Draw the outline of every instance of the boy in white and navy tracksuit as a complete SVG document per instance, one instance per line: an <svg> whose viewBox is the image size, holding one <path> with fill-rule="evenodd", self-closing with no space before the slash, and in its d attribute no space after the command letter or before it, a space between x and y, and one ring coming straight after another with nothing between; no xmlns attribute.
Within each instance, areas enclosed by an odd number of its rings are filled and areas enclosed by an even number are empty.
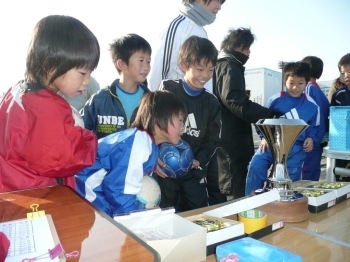
<svg viewBox="0 0 350 262"><path fill-rule="evenodd" d="M155 53L152 57L152 62L151 71L147 81L148 81L148 86L152 92L158 89L163 79L182 79L184 75L178 65L178 56L181 45L191 36L197 36L205 38L208 38L207 34L204 28L204 26L212 24L215 20L216 16L204 7L209 6L212 0L199 1L193 0L182 0L182 3L180 7L180 13L160 34L158 41L158 46ZM212 93L212 82L211 80L206 83L205 88ZM221 10L221 5L226 1L222 0L216 4L220 5L217 10Z"/></svg>

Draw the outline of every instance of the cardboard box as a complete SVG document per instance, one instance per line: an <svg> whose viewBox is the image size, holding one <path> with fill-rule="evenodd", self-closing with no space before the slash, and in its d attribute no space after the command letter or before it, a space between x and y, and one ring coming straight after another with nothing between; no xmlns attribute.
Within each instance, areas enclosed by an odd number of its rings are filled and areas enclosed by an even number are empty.
<svg viewBox="0 0 350 262"><path fill-rule="evenodd" d="M336 202L337 204L342 202L350 198L350 183L344 182L314 182L310 181L309 183L298 187L305 188L310 188L321 189L334 190L336 195ZM332 188L331 186L335 184L340 184L344 185L338 188Z"/></svg>
<svg viewBox="0 0 350 262"><path fill-rule="evenodd" d="M314 213L318 213L327 209L335 205L336 203L336 192L333 190L322 189L325 193L322 195L316 197L308 196L307 195L308 201L308 208L310 212ZM316 189L308 187L303 187L305 188L297 188L296 190L301 193L301 191L305 190L312 191L318 191L321 189Z"/></svg>
<svg viewBox="0 0 350 262"><path fill-rule="evenodd" d="M283 218L271 215L268 215L267 218L267 226L261 229L246 235L247 236L255 239L259 239L278 230L283 228L285 223Z"/></svg>
<svg viewBox="0 0 350 262"><path fill-rule="evenodd" d="M191 222L186 219L174 214L175 210L171 209L164 210L158 209L154 209L150 210L145 210L138 212L134 212L127 215L119 216L115 216L114 219L126 227L137 235L150 246L154 248L161 256L161 261L167 262L174 261L201 261L206 260L206 244L207 230L203 227Z"/></svg>
<svg viewBox="0 0 350 262"><path fill-rule="evenodd" d="M207 232L207 246L221 242L225 240L231 239L235 237L243 236L244 234L244 227L243 223L239 222L239 221L222 218L215 217L203 215L204 214L201 214L197 215L191 216L185 218L192 222L196 220L207 220L218 221L226 224L227 226L218 230L209 232Z"/></svg>
<svg viewBox="0 0 350 262"><path fill-rule="evenodd" d="M258 207L277 200L280 200L280 196L277 190L271 190L271 191L255 196L245 198L235 202L231 203L229 202L221 207L204 212L203 215L207 216L220 217L236 221L238 221L237 214L244 211L254 209L258 209ZM269 215L267 217L267 226L261 229L256 231L249 234L245 234L241 236L235 236L232 238L207 246L207 256L216 253L217 246L223 244L248 236L253 238L258 239L284 227L284 220L285 219Z"/></svg>
<svg viewBox="0 0 350 262"><path fill-rule="evenodd" d="M249 234L244 234L240 236L236 236L226 240L210 245L207 246L207 256L211 255L216 253L216 250L217 246L246 237L250 237L256 239L257 239L261 238L278 230L283 228L284 226L284 219L282 218L271 215L267 215L267 226L261 229L256 231ZM227 218L231 220L238 221L237 215L236 214L228 217Z"/></svg>
<svg viewBox="0 0 350 262"><path fill-rule="evenodd" d="M227 204L215 209L213 209L203 213L205 215L217 217L227 217L231 215L240 213L241 212L254 209L258 207L277 200L280 200L280 196L278 191L279 190L276 189L272 190L268 191L270 192L263 193L255 196L247 197L233 203L229 202Z"/></svg>

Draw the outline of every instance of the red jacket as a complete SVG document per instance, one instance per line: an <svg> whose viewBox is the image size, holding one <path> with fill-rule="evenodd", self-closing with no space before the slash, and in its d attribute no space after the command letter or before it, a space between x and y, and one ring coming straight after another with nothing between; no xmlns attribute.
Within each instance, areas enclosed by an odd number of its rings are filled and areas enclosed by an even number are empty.
<svg viewBox="0 0 350 262"><path fill-rule="evenodd" d="M36 85L22 82L9 90L0 103L0 192L10 191L44 186L57 185L56 178L63 177L65 184L75 188L74 175L81 170L94 163L97 149L97 138L92 132L75 125L71 107L62 97L47 89L39 89Z"/></svg>

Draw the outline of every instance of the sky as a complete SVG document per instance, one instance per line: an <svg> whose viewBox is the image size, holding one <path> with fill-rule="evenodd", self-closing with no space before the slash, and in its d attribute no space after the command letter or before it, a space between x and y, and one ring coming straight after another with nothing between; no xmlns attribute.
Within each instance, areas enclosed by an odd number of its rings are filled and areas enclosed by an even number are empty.
<svg viewBox="0 0 350 262"><path fill-rule="evenodd" d="M324 71L319 81L325 81L337 78L339 74L337 63L342 56L350 52L350 26L348 22L350 4L350 0L226 0L214 23L205 27L209 38L219 50L221 42L230 29L242 27L249 27L256 36L256 40L252 46L250 58L246 64L246 69L251 69L264 67L278 72L278 61L297 61L309 55L320 57L324 63ZM0 95L4 92L14 83L24 78L26 53L33 28L40 19L48 15L57 14L73 16L82 21L96 36L100 43L101 55L98 67L92 74L102 87L110 84L118 75L109 55L109 44L115 39L129 33L136 33L143 37L150 43L152 47L156 47L158 34L178 15L178 11L181 0L103 0L99 1L87 0L13 0L0 2L0 32L1 36L0 47Z"/></svg>

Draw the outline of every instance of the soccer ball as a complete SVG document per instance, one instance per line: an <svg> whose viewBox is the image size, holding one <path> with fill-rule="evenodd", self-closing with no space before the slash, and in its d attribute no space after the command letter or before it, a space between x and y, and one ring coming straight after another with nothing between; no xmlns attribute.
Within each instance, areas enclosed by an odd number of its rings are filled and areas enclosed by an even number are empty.
<svg viewBox="0 0 350 262"><path fill-rule="evenodd" d="M143 177L143 179L142 186L140 194L136 196L137 200L147 209L151 208L158 207L160 202L161 197L161 193L160 188L156 180L150 176L147 175Z"/></svg>
<svg viewBox="0 0 350 262"><path fill-rule="evenodd" d="M194 155L192 150L189 144L185 141L181 139L177 145L172 144L166 142L161 144L159 148L159 159L167 165L163 167L160 167L167 176L171 178L180 177L186 174L191 168L194 159Z"/></svg>

